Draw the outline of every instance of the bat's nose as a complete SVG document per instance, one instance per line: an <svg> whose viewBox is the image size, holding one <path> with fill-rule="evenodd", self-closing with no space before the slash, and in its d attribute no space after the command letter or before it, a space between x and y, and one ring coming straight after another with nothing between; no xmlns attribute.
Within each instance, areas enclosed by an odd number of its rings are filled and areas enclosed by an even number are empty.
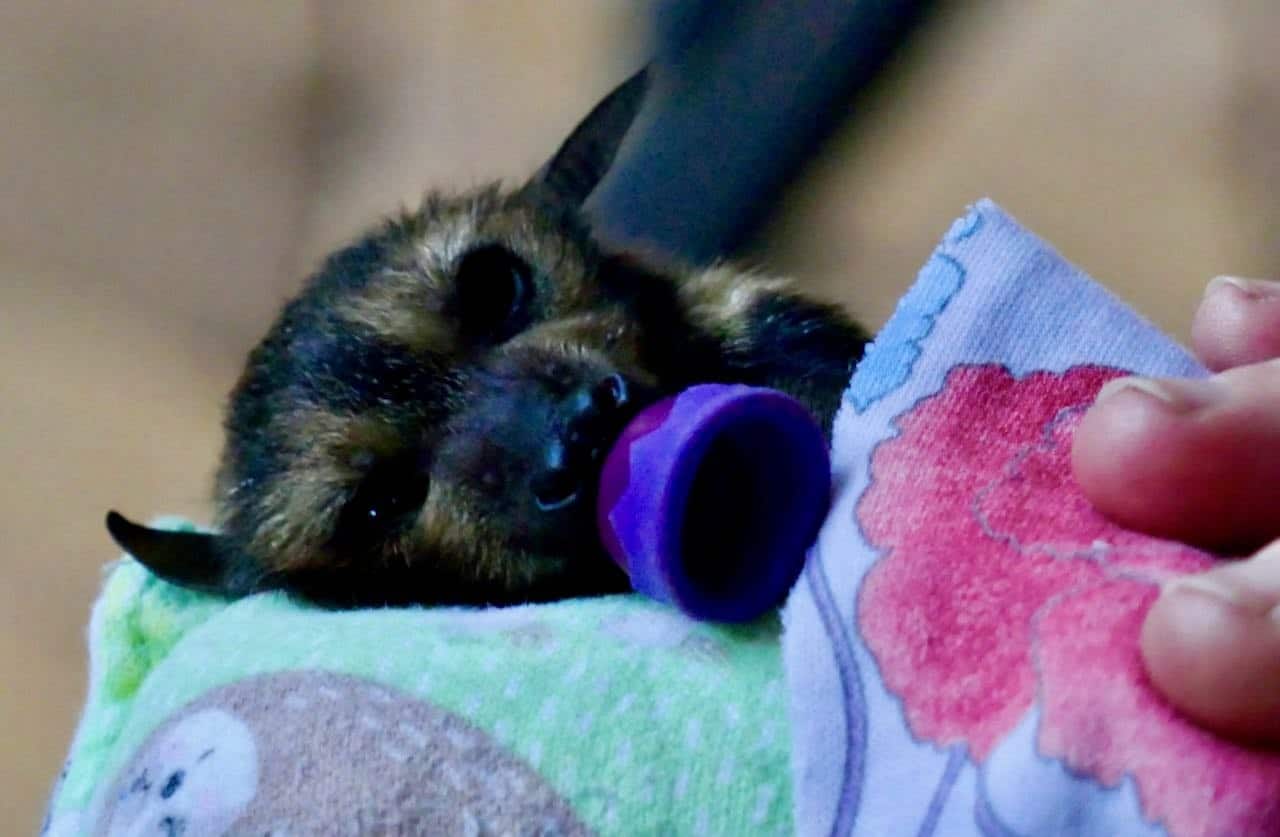
<svg viewBox="0 0 1280 837"><path fill-rule="evenodd" d="M551 433L543 455L540 469L531 482L535 503L540 510L549 512L561 510L577 503L590 493L588 481L597 478L603 457L633 411L635 385L620 373L611 373L593 382L585 384L572 391L562 402L558 432Z"/></svg>

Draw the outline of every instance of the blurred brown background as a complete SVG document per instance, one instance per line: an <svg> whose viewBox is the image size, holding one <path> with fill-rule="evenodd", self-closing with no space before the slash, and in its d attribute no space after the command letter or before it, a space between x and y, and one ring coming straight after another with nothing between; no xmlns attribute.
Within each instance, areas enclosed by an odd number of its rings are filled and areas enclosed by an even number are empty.
<svg viewBox="0 0 1280 837"><path fill-rule="evenodd" d="M219 442L219 410L241 360L282 300L323 251L429 185L465 186L499 176L515 179L535 167L595 98L642 59L648 8L637 2L250 2L192 3L9 0L0 7L0 467L0 627L0 823L30 831L68 742L85 686L83 629L102 565L116 555L100 524L109 506L140 516L172 511L207 521L206 496ZM948 223L972 199L989 194L1162 325L1182 336L1203 282L1213 273L1280 274L1280 6L1268 0L1174 4L1157 0L1011 0L956 4L932 25L856 127L837 139L789 194L757 254L769 269L797 274L878 326Z"/></svg>

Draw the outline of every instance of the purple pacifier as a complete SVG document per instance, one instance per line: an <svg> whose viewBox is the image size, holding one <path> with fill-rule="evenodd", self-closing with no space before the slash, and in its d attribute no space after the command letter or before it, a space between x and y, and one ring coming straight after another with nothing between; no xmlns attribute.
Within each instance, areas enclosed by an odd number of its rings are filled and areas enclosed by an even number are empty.
<svg viewBox="0 0 1280 837"><path fill-rule="evenodd" d="M812 416L797 401L775 390L738 385L710 384L696 386L646 408L627 426L605 460L598 493L597 520L603 543L639 592L675 606L698 619L739 622L753 619L780 603L797 578L830 502L830 465L824 435Z"/></svg>

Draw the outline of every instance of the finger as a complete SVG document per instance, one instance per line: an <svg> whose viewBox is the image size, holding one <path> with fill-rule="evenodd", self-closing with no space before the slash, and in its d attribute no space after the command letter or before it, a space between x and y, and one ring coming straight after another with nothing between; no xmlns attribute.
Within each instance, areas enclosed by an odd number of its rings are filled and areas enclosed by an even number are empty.
<svg viewBox="0 0 1280 837"><path fill-rule="evenodd" d="M1200 575L1181 578L1167 584L1146 618L1141 638L1142 651L1152 682L1174 705L1211 730L1252 743L1280 743L1280 540L1250 560L1228 565Z"/></svg>
<svg viewBox="0 0 1280 837"><path fill-rule="evenodd" d="M1246 552L1280 535L1280 359L1235 369L1204 380L1124 378L1107 383L1076 431L1072 454L1073 473L1084 492L1100 511L1127 527L1220 550Z"/></svg>
<svg viewBox="0 0 1280 837"><path fill-rule="evenodd" d="M1191 336L1194 351L1210 369L1221 370L1280 357L1280 282L1229 277L1218 277L1210 282L1192 324Z"/></svg>

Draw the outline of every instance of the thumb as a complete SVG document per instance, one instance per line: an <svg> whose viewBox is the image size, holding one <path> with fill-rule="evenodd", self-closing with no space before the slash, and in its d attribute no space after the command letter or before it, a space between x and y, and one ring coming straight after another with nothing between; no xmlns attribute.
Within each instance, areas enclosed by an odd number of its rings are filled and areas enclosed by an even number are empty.
<svg viewBox="0 0 1280 837"><path fill-rule="evenodd" d="M1183 577L1168 582L1146 618L1141 638L1142 650L1152 682L1174 705L1213 731L1251 743L1280 743L1280 540L1251 558L1196 575Z"/></svg>

